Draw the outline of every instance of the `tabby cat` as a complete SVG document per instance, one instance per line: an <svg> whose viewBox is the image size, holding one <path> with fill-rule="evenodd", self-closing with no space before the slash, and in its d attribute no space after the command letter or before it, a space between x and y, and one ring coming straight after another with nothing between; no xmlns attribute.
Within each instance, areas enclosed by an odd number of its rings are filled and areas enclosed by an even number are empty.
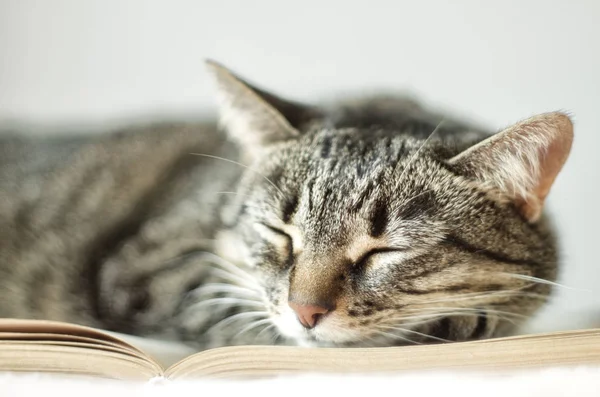
<svg viewBox="0 0 600 397"><path fill-rule="evenodd" d="M222 122L168 122L134 126L106 135L74 134L54 136L5 131L0 142L0 316L51 319L79 323L127 333L180 339L195 344L199 349L234 344L291 344L325 346L378 346L478 339L510 334L544 304L557 273L557 248L552 229L542 210L545 198L569 155L573 134L570 119L563 113L549 113L530 118L493 135L470 124L440 116L408 98L384 95L352 99L325 106L309 106L280 98L250 84L211 60L206 65L217 83Z"/></svg>

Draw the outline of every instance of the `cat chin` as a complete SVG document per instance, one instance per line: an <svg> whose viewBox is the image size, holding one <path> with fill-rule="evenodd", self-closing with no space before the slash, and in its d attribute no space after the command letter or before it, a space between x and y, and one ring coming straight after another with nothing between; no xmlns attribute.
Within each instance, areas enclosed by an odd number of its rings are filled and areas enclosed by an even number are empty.
<svg viewBox="0 0 600 397"><path fill-rule="evenodd" d="M361 342L364 338L361 332L350 328L346 325L337 323L339 322L332 318L327 318L323 323L314 328L311 333L311 337L321 346L339 346L352 345Z"/></svg>
<svg viewBox="0 0 600 397"><path fill-rule="evenodd" d="M308 333L309 331L304 328L299 322L295 314L290 307L285 306L280 308L280 314L273 316L272 320L275 325L280 333L284 336L293 340L298 341L310 339Z"/></svg>

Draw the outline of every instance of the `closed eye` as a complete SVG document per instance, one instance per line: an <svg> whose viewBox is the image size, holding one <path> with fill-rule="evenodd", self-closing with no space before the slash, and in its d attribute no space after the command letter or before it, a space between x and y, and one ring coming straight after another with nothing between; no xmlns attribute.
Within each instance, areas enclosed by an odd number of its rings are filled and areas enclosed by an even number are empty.
<svg viewBox="0 0 600 397"><path fill-rule="evenodd" d="M280 229L264 223L260 222L259 224L270 231L271 233L287 238L290 242L290 244L292 240L291 236L282 230Z"/></svg>
<svg viewBox="0 0 600 397"><path fill-rule="evenodd" d="M369 251L362 256L355 262L354 267L359 269L364 268L369 260L375 256L380 255L397 253L399 254L408 251L408 248L394 247L387 247L381 248L373 249Z"/></svg>
<svg viewBox="0 0 600 397"><path fill-rule="evenodd" d="M278 250L283 260L287 263L287 267L291 266L293 259L294 240L290 235L281 229L262 222L257 222L255 225L257 226L257 230L262 237L271 245Z"/></svg>
<svg viewBox="0 0 600 397"><path fill-rule="evenodd" d="M277 227L269 225L268 223L260 222L255 223L255 228L264 239L272 243L276 240L280 240L279 242L281 243L281 239L285 239L285 243L286 249L292 249L294 244L294 239L287 233ZM284 244L276 244L278 245L282 245Z"/></svg>

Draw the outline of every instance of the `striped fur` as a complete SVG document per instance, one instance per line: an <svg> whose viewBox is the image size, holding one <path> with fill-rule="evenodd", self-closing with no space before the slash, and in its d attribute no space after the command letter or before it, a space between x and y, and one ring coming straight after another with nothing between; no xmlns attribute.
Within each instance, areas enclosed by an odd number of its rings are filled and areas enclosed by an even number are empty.
<svg viewBox="0 0 600 397"><path fill-rule="evenodd" d="M184 339L202 348L245 343L314 344L321 346L375 346L483 338L510 333L545 302L557 273L558 259L555 239L546 217L538 210L568 154L572 132L567 116L556 114L543 115L491 137L487 131L432 113L408 98L384 96L353 99L328 106L307 106L280 98L252 86L216 63L209 63L220 97L224 135L215 123L167 123L134 127L103 136L52 138L4 134L0 148L0 274L0 316L42 318L76 322L130 333ZM303 329L287 302L291 301L328 307L330 311L313 329Z"/></svg>

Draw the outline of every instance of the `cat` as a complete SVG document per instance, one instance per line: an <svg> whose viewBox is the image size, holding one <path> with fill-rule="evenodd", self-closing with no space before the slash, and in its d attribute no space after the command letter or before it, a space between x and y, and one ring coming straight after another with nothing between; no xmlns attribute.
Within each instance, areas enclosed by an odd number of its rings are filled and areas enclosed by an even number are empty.
<svg viewBox="0 0 600 397"><path fill-rule="evenodd" d="M184 340L202 349L234 344L284 344L318 346L381 346L481 339L511 334L545 304L557 275L559 258L554 230L543 210L544 201L568 157L574 129L568 115L558 112L541 114L494 133L436 113L408 96L372 95L316 106L287 100L256 87L215 61L207 61L207 68L217 85L220 120L140 124L102 135L70 134L54 136L4 132L0 148L0 316L68 321L131 334Z"/></svg>

